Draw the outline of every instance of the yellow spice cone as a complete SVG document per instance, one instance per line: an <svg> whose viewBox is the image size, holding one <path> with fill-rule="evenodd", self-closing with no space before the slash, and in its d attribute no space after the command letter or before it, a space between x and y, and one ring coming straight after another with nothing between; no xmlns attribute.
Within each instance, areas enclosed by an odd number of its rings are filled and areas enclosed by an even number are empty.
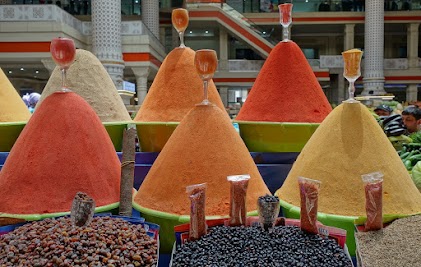
<svg viewBox="0 0 421 267"><path fill-rule="evenodd" d="M281 199L295 206L300 206L300 196L298 188L297 177L302 176L322 181L319 197L319 212L347 216L366 216L364 186L360 175L377 171L381 171L384 175L383 214L413 214L421 212L421 195L415 186L398 155L388 139L366 107L359 103L343 103L332 111L315 132L298 157L282 187L276 193Z"/></svg>
<svg viewBox="0 0 421 267"><path fill-rule="evenodd" d="M0 122L12 122L27 121L31 115L27 107L11 83L1 68L0 69Z"/></svg>

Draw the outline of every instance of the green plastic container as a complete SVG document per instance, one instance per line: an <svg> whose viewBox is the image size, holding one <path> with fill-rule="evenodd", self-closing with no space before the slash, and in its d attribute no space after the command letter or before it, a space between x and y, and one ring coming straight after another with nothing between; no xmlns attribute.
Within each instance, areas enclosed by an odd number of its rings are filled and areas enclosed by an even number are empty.
<svg viewBox="0 0 421 267"><path fill-rule="evenodd" d="M10 152L10 151L20 134L27 122L0 122L0 152Z"/></svg>
<svg viewBox="0 0 421 267"><path fill-rule="evenodd" d="M339 215L329 214L318 212L318 219L322 224L339 228L343 229L347 231L347 239L346 244L349 250L350 256L355 256L356 254L355 229L355 225L360 225L364 224L366 220L365 216L357 217L359 216L343 216ZM280 199L280 203L284 216L288 218L300 219L300 207L295 206L288 203ZM406 215L398 214L394 215L384 214L383 219L384 223L387 223L399 218L404 218L410 215Z"/></svg>
<svg viewBox="0 0 421 267"><path fill-rule="evenodd" d="M70 213L70 211L68 212L49 213L43 214L16 214L0 213L0 220L3 218L8 218L21 219L27 221L36 221L48 218L58 217L71 214ZM108 212L114 213L118 214L117 209L119 206L119 202L115 203L99 207L96 207L95 212L95 213Z"/></svg>
<svg viewBox="0 0 421 267"><path fill-rule="evenodd" d="M165 254L169 254L172 252L173 246L175 242L175 236L174 227L178 225L188 223L190 220L190 216L184 215L178 215L154 210L142 207L133 201L133 207L141 213L141 217L145 218L146 222L151 222L160 225L160 252ZM206 219L213 219L226 218L229 216L207 216ZM255 216L258 214L256 210L248 213L247 212L248 216Z"/></svg>
<svg viewBox="0 0 421 267"><path fill-rule="evenodd" d="M239 124L241 136L246 145L251 152L300 152L320 124L318 123L309 123L267 122L245 121L233 121Z"/></svg>
<svg viewBox="0 0 421 267"><path fill-rule="evenodd" d="M122 150L122 142L124 129L126 129L128 124L133 123L131 122L103 122L103 124L107 131L114 146L116 151L119 152Z"/></svg>
<svg viewBox="0 0 421 267"><path fill-rule="evenodd" d="M160 152L176 128L179 124L179 122L133 122L136 124L139 140L140 147L142 152Z"/></svg>

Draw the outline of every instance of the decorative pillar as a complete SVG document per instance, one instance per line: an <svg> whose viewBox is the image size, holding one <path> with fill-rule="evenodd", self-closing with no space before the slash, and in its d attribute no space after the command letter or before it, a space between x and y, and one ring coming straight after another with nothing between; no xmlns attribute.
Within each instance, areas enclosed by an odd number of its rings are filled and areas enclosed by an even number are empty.
<svg viewBox="0 0 421 267"><path fill-rule="evenodd" d="M42 59L41 61L44 66L48 71L50 76L52 75L52 73L54 70L56 66L56 63L51 59Z"/></svg>
<svg viewBox="0 0 421 267"><path fill-rule="evenodd" d="M408 84L406 91L406 101L409 102L413 101L417 101L418 97L418 91L417 84Z"/></svg>
<svg viewBox="0 0 421 267"><path fill-rule="evenodd" d="M219 93L223 104L226 108L228 105L228 87L220 87L219 89Z"/></svg>
<svg viewBox="0 0 421 267"><path fill-rule="evenodd" d="M363 77L364 89L361 95L382 95L386 94L384 87L385 78L384 77L384 0L371 0L365 2L365 34L364 57L364 79Z"/></svg>
<svg viewBox="0 0 421 267"><path fill-rule="evenodd" d="M135 76L136 80L136 88L138 101L138 105L141 105L146 97L146 96L148 89L148 76L150 71L150 67L132 67L132 70Z"/></svg>
<svg viewBox="0 0 421 267"><path fill-rule="evenodd" d="M228 35L227 31L221 28L220 30L219 39L219 59L220 63L219 65L220 69L224 71L228 71Z"/></svg>
<svg viewBox="0 0 421 267"><path fill-rule="evenodd" d="M121 91L123 84L123 78L124 62L122 58L121 29L121 0L92 0L92 48L93 52L102 63L111 77L117 89Z"/></svg>
<svg viewBox="0 0 421 267"><path fill-rule="evenodd" d="M346 51L354 48L354 44L355 28L355 24L346 24L344 30L344 51Z"/></svg>
<svg viewBox="0 0 421 267"><path fill-rule="evenodd" d="M407 31L407 55L409 66L409 68L418 68L418 52L419 32L419 23L410 23L412 24L408 24Z"/></svg>
<svg viewBox="0 0 421 267"><path fill-rule="evenodd" d="M159 1L155 0L142 0L141 3L141 8L142 20L143 22L150 31L159 39Z"/></svg>

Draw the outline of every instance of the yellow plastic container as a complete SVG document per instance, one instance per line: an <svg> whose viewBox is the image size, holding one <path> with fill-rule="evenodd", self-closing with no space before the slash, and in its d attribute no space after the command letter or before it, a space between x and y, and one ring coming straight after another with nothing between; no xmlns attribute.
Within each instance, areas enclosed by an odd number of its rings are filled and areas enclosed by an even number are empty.
<svg viewBox="0 0 421 267"><path fill-rule="evenodd" d="M140 148L142 152L160 152L176 128L179 124L179 122L133 122L136 124L138 135L139 140Z"/></svg>
<svg viewBox="0 0 421 267"><path fill-rule="evenodd" d="M126 129L128 124L133 123L131 122L103 122L104 127L105 127L107 132L110 137L111 141L112 141L116 151L119 152L122 150L122 142L124 129Z"/></svg>
<svg viewBox="0 0 421 267"><path fill-rule="evenodd" d="M24 122L0 122L0 152L10 152L10 151L20 134L27 122L23 121Z"/></svg>

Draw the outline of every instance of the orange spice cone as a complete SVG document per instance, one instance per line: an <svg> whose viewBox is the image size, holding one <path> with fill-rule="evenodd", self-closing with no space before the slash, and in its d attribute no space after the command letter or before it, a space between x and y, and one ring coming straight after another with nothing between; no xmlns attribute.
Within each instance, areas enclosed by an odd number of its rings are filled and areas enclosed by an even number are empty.
<svg viewBox="0 0 421 267"><path fill-rule="evenodd" d="M150 122L154 121L163 122L180 122L183 118L190 110L194 105L200 103L203 99L203 83L196 71L194 64L195 51L187 47L188 48L176 48L169 53L162 64L147 95L138 112L135 121ZM224 106L213 82L210 80L208 89L209 97L209 101L225 111Z"/></svg>
<svg viewBox="0 0 421 267"><path fill-rule="evenodd" d="M185 192L188 185L207 183L206 198L206 215L229 215L230 209L230 184L227 180L227 176L231 175L246 174L250 175L246 201L247 212L257 210L257 198L269 192L255 164L242 140L224 111L214 105L199 105L192 109L181 122L172 135L154 163L135 197L135 202L143 207L164 212L181 215L190 215L190 204Z"/></svg>

